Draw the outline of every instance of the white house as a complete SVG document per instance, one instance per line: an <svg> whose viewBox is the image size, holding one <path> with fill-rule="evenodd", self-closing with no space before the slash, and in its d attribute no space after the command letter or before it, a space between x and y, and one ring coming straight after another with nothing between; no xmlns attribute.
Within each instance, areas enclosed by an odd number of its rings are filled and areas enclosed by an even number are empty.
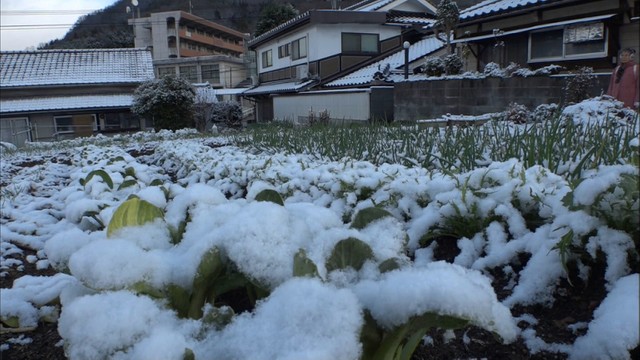
<svg viewBox="0 0 640 360"><path fill-rule="evenodd" d="M306 12L275 28L249 41L249 49L255 51L257 60L258 85L242 95L255 99L257 107L257 120L262 121L281 120L304 121L310 112L330 111L333 120L360 121L374 120L376 113L386 111L372 108L371 97L375 98L388 91L388 86L372 86L371 81L351 87L351 91L340 89L324 89L325 85L355 71L403 51L403 44L406 40L413 44L423 36L415 32L422 27L413 25L431 21L436 8L428 2L420 0L378 0L361 2L341 10L313 10ZM378 106L381 101L373 101ZM304 94L304 99L297 96ZM365 107L370 111L362 111Z"/></svg>

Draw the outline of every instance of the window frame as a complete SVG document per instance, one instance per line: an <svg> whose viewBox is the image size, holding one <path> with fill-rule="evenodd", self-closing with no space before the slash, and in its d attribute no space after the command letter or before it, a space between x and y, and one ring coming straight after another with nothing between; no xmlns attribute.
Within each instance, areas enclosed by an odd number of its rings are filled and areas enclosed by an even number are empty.
<svg viewBox="0 0 640 360"><path fill-rule="evenodd" d="M55 134L71 134L75 133L73 122L73 116L71 115L58 115L53 117L54 123ZM59 120L64 118L69 120L71 122L67 125L62 125L58 123ZM68 129L69 130L59 130L64 127Z"/></svg>
<svg viewBox="0 0 640 360"><path fill-rule="evenodd" d="M369 55L374 55L380 53L380 34L374 33L363 33L345 32L341 32L341 49L342 53L348 54ZM345 36L358 36L359 40L359 44L358 49L345 49ZM363 41L365 37L375 37L376 51L366 51L362 50L363 48Z"/></svg>
<svg viewBox="0 0 640 360"><path fill-rule="evenodd" d="M291 48L290 52L292 61L293 60L297 60L302 59L307 57L307 38L306 36L295 40L290 43L290 48Z"/></svg>
<svg viewBox="0 0 640 360"><path fill-rule="evenodd" d="M567 29L575 26L579 24L570 24L562 26L558 26L529 32L528 37L528 48L527 61L530 63L557 61L582 60L586 59L603 58L607 56L609 44L609 30L604 22L589 22L579 25L602 24L603 30L602 39L593 40L589 40L581 42L569 42L565 41ZM562 36L558 39L562 44L562 56L540 57L533 57L532 49L533 47L533 36L536 34L547 32L562 30ZM567 45L585 43L587 42L602 42L602 51L582 53L578 54L567 54Z"/></svg>
<svg viewBox="0 0 640 360"><path fill-rule="evenodd" d="M273 66L273 58L272 53L273 53L272 49L264 50L261 54L261 62L262 68L268 68Z"/></svg>
<svg viewBox="0 0 640 360"><path fill-rule="evenodd" d="M179 77L183 78L191 83L196 83L199 81L198 76L198 69L197 65L182 65L184 66L179 66ZM195 75L195 78L190 77L191 75ZM184 75L185 73L190 75L188 76ZM189 69L188 70L190 71L183 71L185 70ZM193 73L191 72L194 71Z"/></svg>
<svg viewBox="0 0 640 360"><path fill-rule="evenodd" d="M220 84L221 82L220 64L204 64L202 65L201 66L201 72L202 82L206 82L210 80L209 79L208 76L205 80L205 74L210 72L211 71L212 74L211 79L213 84ZM206 70L204 69L209 67L213 68L211 70ZM217 81L213 81L213 80L217 79Z"/></svg>
<svg viewBox="0 0 640 360"><path fill-rule="evenodd" d="M162 67L158 67L157 70L158 77L161 78L165 76L175 76L176 74L176 70L174 66L166 66ZM167 73L161 74L161 71L168 71Z"/></svg>
<svg viewBox="0 0 640 360"><path fill-rule="evenodd" d="M281 59L287 57L289 57L291 53L291 43L288 43L277 47L279 48L278 49L278 58Z"/></svg>

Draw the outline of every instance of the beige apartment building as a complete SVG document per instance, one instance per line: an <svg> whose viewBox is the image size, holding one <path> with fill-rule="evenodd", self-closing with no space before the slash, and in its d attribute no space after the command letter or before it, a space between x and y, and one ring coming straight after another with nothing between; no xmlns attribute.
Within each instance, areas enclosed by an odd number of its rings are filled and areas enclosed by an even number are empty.
<svg viewBox="0 0 640 360"><path fill-rule="evenodd" d="M249 83L249 59L245 57L245 43L249 35L183 11L170 11L166 12L152 13L147 17L129 19L129 24L134 26L135 42L135 48L147 48L151 49L155 74L158 77L169 75L178 75L195 84L209 83L213 88L234 88Z"/></svg>

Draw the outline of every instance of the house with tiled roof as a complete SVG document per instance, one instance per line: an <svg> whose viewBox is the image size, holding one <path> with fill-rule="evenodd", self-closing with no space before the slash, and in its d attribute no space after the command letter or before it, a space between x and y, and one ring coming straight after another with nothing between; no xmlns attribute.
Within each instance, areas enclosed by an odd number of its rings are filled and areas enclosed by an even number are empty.
<svg viewBox="0 0 640 360"><path fill-rule="evenodd" d="M146 125L130 113L133 92L141 83L154 77L150 51L143 49L84 49L74 50L9 51L0 53L0 121L2 141L22 145L26 141L47 141L103 133L128 131L144 129Z"/></svg>
<svg viewBox="0 0 640 360"><path fill-rule="evenodd" d="M486 0L461 11L459 24L457 28L454 41L460 46L467 46L472 56L471 70L482 70L487 63L493 62L505 66L512 62L532 68L542 67L551 64L561 65L570 70L586 65L597 71L610 72L617 60L617 55L620 49L627 47L638 49L640 45L639 36L638 17L640 13L640 0Z"/></svg>
<svg viewBox="0 0 640 360"><path fill-rule="evenodd" d="M258 121L285 120L303 123L312 113L329 112L332 119L340 121L365 121L393 117L393 82L389 76L404 64L405 42L412 48L410 52L415 59L425 55L424 51L427 47L415 44L424 37L418 30L433 21L436 7L429 2L422 0L365 0L341 10L310 10L249 41L249 49L255 52L257 61L258 85L244 92L243 96L252 98L257 104L257 117ZM398 58L403 60L398 66ZM382 75L376 75L379 69Z"/></svg>

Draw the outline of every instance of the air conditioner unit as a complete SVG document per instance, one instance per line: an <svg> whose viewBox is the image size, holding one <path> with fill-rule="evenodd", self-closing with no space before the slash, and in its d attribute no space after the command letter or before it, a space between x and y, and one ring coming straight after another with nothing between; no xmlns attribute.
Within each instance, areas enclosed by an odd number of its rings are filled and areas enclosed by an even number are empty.
<svg viewBox="0 0 640 360"><path fill-rule="evenodd" d="M296 79L298 79L300 80L308 78L308 64L302 64L304 65L300 65L296 66Z"/></svg>

